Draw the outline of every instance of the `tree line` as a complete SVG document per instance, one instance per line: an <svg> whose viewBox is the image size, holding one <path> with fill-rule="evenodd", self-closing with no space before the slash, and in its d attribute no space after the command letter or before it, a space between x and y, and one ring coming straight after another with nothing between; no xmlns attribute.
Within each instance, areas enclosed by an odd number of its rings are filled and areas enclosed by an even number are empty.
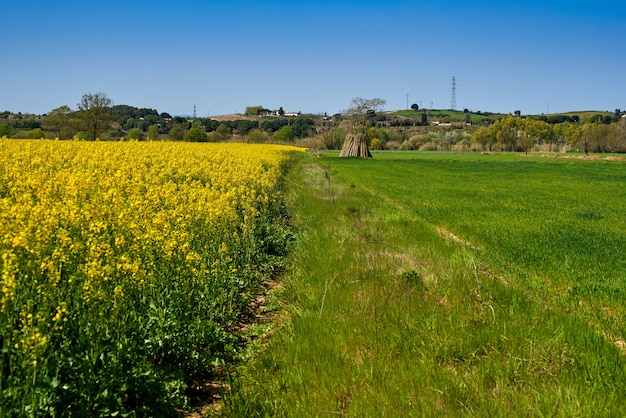
<svg viewBox="0 0 626 418"><path fill-rule="evenodd" d="M519 151L528 152L541 145L567 146L568 149L578 149L586 153L592 152L609 153L626 153L626 118L619 118L616 123L608 123L602 118L597 118L585 123L574 123L566 121L561 123L553 124L534 118L524 118L517 116L508 116L497 121L488 127L482 127L475 131L472 137L472 143L479 144L486 150Z"/></svg>
<svg viewBox="0 0 626 418"><path fill-rule="evenodd" d="M434 126L429 112L416 106L412 109L418 117L407 118L388 112L381 112L377 102L356 98L349 109L333 116L300 117L282 117L274 112L272 117L258 116L268 112L263 106L251 106L246 109L247 116L232 120L217 120L209 118L190 118L161 113L154 109L112 104L104 93L89 93L82 96L75 111L68 106L60 106L41 116L6 112L0 113L0 137L49 138L95 140L152 140L167 139L176 141L217 142L236 139L255 143L272 142L291 143L297 140L306 147L321 149L340 149L349 135L355 134L355 126L370 149L390 150L516 151L520 152L578 150L582 152L626 153L626 119L622 110L616 108L615 115L599 114L581 121L578 115L543 115L522 117L519 111L512 115L485 120L471 116L469 111L464 111L465 120ZM438 116L440 122L449 122L442 113Z"/></svg>
<svg viewBox="0 0 626 418"><path fill-rule="evenodd" d="M308 137L315 134L315 120L306 117L290 118L272 118L267 120L247 119L220 121L209 118L190 118L175 116L149 108L139 108L127 105L112 105L112 101L103 93L90 93L83 95L75 110L66 105L55 108L43 116L2 113L0 119L8 121L0 124L0 137L11 137L16 136L37 139L46 137L46 131L58 139L107 140L157 140L165 138L177 141L207 142L229 140L235 136L243 137L250 142L266 142L272 140L279 142L292 142L297 139Z"/></svg>

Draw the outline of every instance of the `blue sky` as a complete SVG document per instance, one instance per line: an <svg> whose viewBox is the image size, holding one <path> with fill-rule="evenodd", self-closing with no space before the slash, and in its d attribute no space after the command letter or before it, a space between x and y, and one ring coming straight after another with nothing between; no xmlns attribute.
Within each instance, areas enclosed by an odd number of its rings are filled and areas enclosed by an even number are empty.
<svg viewBox="0 0 626 418"><path fill-rule="evenodd" d="M249 106L261 105L272 109L333 114L347 108L354 97L386 99L386 110L403 109L413 103L435 108L451 108L453 76L456 80L456 107L460 109L531 114L577 110L611 110L626 108L626 7L622 1L399 1L303 1L299 2L259 1L108 1L2 0L0 34L3 43L0 65L0 110L41 114L64 104L74 109L84 93L102 92L115 103L152 108L175 115L191 115L195 104L198 116L241 113Z"/></svg>

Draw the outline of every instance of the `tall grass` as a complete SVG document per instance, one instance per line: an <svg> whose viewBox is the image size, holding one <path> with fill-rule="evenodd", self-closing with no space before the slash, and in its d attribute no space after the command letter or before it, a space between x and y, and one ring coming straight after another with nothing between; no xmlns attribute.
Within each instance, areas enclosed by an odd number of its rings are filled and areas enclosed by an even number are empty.
<svg viewBox="0 0 626 418"><path fill-rule="evenodd" d="M299 240L280 296L286 307L282 324L253 362L236 372L232 392L226 395L225 416L430 416L441 415L518 416L621 416L625 411L626 365L621 347L622 324L619 292L591 291L593 284L609 283L620 290L621 262L603 252L617 250L624 231L619 193L605 194L606 190L618 190L624 172L621 163L548 161L513 157L424 154L380 154L372 161L336 158L334 154L304 163L291 181L291 209ZM564 255L577 262L562 267ZM559 233L549 226L566 224ZM604 274L601 269L609 269L618 275Z"/></svg>

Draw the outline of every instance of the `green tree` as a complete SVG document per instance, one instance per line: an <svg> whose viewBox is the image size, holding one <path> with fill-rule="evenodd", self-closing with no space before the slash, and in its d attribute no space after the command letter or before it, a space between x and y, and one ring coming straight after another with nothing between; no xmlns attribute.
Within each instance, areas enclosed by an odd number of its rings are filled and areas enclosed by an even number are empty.
<svg viewBox="0 0 626 418"><path fill-rule="evenodd" d="M231 130L226 124L222 123L217 128L215 132L217 133L219 139L217 140L221 141L225 141L230 139L231 137Z"/></svg>
<svg viewBox="0 0 626 418"><path fill-rule="evenodd" d="M51 110L47 115L42 118L42 124L45 129L53 132L58 139L67 139L72 137L76 132L75 125L72 118L72 111L69 106L64 105Z"/></svg>
<svg viewBox="0 0 626 418"><path fill-rule="evenodd" d="M273 118L268 120L263 121L260 125L260 128L268 133L275 132L283 126L285 126L289 124L289 120L285 119L277 118Z"/></svg>
<svg viewBox="0 0 626 418"><path fill-rule="evenodd" d="M87 134L89 139L94 140L96 139L109 128L112 119L110 107L111 107L111 100L103 93L89 93L82 96L81 100L78 104L79 111L78 115L80 119L82 128Z"/></svg>
<svg viewBox="0 0 626 418"><path fill-rule="evenodd" d="M158 124L160 120L158 116L154 115L147 115L145 116L144 116L142 121L140 121L140 126L139 126L142 130L143 131L147 131L148 127L154 125Z"/></svg>
<svg viewBox="0 0 626 418"><path fill-rule="evenodd" d="M180 116L176 116L171 119L172 126L173 125L177 124L182 125L188 128L189 126L189 124L186 118Z"/></svg>
<svg viewBox="0 0 626 418"><path fill-rule="evenodd" d="M14 134L18 132L18 130L8 124L4 123L0 125L0 137L7 136L5 137L10 137Z"/></svg>
<svg viewBox="0 0 626 418"><path fill-rule="evenodd" d="M197 126L194 126L184 135L183 140L189 142L207 142L208 138L206 132L201 128Z"/></svg>
<svg viewBox="0 0 626 418"><path fill-rule="evenodd" d="M301 138L305 138L309 136L311 132L315 130L315 121L309 118L298 117L291 125L294 131L296 137Z"/></svg>
<svg viewBox="0 0 626 418"><path fill-rule="evenodd" d="M494 136L496 141L500 146L500 149L506 151L514 151L517 143L518 135L522 121L520 117L508 116L498 120L488 128L489 134Z"/></svg>
<svg viewBox="0 0 626 418"><path fill-rule="evenodd" d="M158 126L154 125L152 125L148 127L146 138L150 141L155 141L159 139L159 131Z"/></svg>
<svg viewBox="0 0 626 418"><path fill-rule="evenodd" d="M490 151L492 146L495 141L494 137L489 131L487 127L481 127L475 131L472 136L472 143L479 144L483 150Z"/></svg>
<svg viewBox="0 0 626 418"><path fill-rule="evenodd" d="M523 133L531 138L538 143L551 142L554 136L553 126L548 123L543 121L527 118L524 122L522 128Z"/></svg>
<svg viewBox="0 0 626 418"><path fill-rule="evenodd" d="M122 125L123 129L128 130L135 128L137 126L137 122L133 117L129 117Z"/></svg>
<svg viewBox="0 0 626 418"><path fill-rule="evenodd" d="M386 129L380 128L370 127L366 132L366 140L369 144L374 138L378 138L381 142L382 146L383 145L389 140L389 134Z"/></svg>
<svg viewBox="0 0 626 418"><path fill-rule="evenodd" d="M140 128L132 128L132 129L128 131L127 138L128 140L137 141L141 141L143 138L143 134Z"/></svg>
<svg viewBox="0 0 626 418"><path fill-rule="evenodd" d="M574 145L578 143L583 131L583 125L578 123L572 123L567 121L562 123L555 125L553 129L553 133L556 140L561 140L569 145Z"/></svg>
<svg viewBox="0 0 626 418"><path fill-rule="evenodd" d="M293 128L290 126L282 126L274 135L274 137L277 141L282 142L289 143L293 141L295 137L295 133Z"/></svg>
<svg viewBox="0 0 626 418"><path fill-rule="evenodd" d="M245 135L251 130L255 128L258 128L258 121L254 120L239 120L236 124L236 129L238 134L241 135Z"/></svg>
<svg viewBox="0 0 626 418"><path fill-rule="evenodd" d="M247 106L245 110L245 114L251 116L258 116L264 109L264 107L262 106Z"/></svg>
<svg viewBox="0 0 626 418"><path fill-rule="evenodd" d="M168 134L170 139L174 141L181 141L183 138L185 134L185 130L183 126L179 124L175 125L170 129Z"/></svg>

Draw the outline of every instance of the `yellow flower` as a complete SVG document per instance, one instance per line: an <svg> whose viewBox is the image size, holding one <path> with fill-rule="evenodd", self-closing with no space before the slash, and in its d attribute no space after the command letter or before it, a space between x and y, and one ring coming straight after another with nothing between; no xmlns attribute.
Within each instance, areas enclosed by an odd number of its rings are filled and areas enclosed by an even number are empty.
<svg viewBox="0 0 626 418"><path fill-rule="evenodd" d="M134 309L131 303L154 292L156 280L173 281L191 277L201 282L216 277L227 277L242 270L245 252L265 210L276 200L282 165L298 148L266 145L154 142L141 143L83 142L77 136L74 141L33 141L2 138L0 144L0 183L4 189L0 201L0 289L1 325L12 335L11 344L20 354L24 368L45 364L42 358L54 333L62 332L70 317L67 306L83 306L84 311L71 311L71 322L80 323L80 318L90 318L94 308Z"/></svg>
<svg viewBox="0 0 626 418"><path fill-rule="evenodd" d="M17 285L16 280L16 276L18 272L17 259L16 255L11 252L6 253L2 253L2 270L0 294L0 304L4 312L8 303L15 300Z"/></svg>

